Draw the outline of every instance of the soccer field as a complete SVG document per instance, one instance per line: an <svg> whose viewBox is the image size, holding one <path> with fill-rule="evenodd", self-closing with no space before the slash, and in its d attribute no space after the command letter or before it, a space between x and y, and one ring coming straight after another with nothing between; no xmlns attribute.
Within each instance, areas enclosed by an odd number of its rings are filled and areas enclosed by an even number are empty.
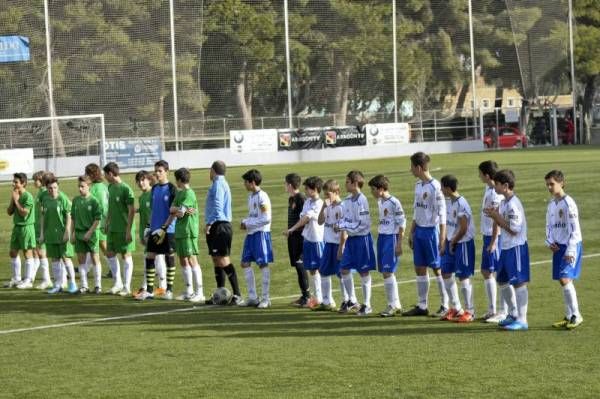
<svg viewBox="0 0 600 399"><path fill-rule="evenodd" d="M148 301L141 303L113 296L48 295L34 290L23 291L0 289L0 397L185 397L228 398L503 397L597 397L600 393L598 344L600 325L592 310L597 296L594 281L600 280L600 233L597 220L599 207L597 179L600 171L600 147L575 147L567 149L537 149L432 156L432 174L437 178L453 173L459 180L459 192L468 199L476 217L477 232L483 187L477 176L477 164L490 158L516 173L516 192L526 209L532 278L529 293L529 331L509 333L479 321L465 325L438 321L430 317L382 318L374 315L386 305L381 276L373 273L373 317L316 312L289 307L288 303L299 295L295 273L288 263L285 237L281 234L286 226L287 200L282 178L290 172L338 179L342 184L346 173L352 169L362 170L367 180L379 172L389 176L392 184L391 192L400 199L407 214L412 215L414 178L409 172L409 158L290 165L258 166L263 174L263 188L270 196L273 207L272 234L276 261L272 268L273 308L266 310L230 307L194 306L184 302ZM550 252L544 245L544 225L548 197L543 178L547 171L557 168L566 173L566 192L573 196L579 207L585 255L581 280L575 283L585 324L573 331L551 329L551 323L563 317L563 298L557 282L551 281ZM416 301L412 254L406 242L398 273L401 304L409 309ZM240 177L247 168L230 168L226 174L233 193L234 227L246 215L246 194ZM0 280L10 279L8 250L12 220L6 215L0 219L0 246L6 250ZM192 171L192 187L196 190L202 211L209 181L207 169ZM204 241L200 243L205 293L211 293L216 284ZM479 315L485 312L486 302L481 275L474 277L475 303ZM142 253L139 247L134 257L134 288L140 284L142 273ZM235 229L232 258L237 266L244 232ZM60 187L72 198L77 192L75 180L64 180ZM431 309L439 305L437 286L432 282L430 293ZM11 186L1 185L0 199L8 204ZM372 213L376 215L376 203L365 186ZM243 294L246 288L242 273L238 273ZM480 255L481 238L477 236L477 259ZM175 292L182 286L178 271ZM124 178L134 188L132 174ZM361 298L359 282L356 278L357 295ZM339 305L339 290L333 293Z"/></svg>

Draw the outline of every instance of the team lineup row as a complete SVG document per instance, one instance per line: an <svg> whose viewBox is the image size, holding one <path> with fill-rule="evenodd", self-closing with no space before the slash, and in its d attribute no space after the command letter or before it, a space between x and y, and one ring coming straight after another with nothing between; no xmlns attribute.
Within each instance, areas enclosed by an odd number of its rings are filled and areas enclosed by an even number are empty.
<svg viewBox="0 0 600 399"><path fill-rule="evenodd" d="M206 299L203 292L202 273L197 259L200 228L198 204L194 191L190 187L190 171L183 167L174 172L176 185L169 182L169 165L165 160L155 163L154 173L139 171L135 181L142 192L136 210L133 190L121 180L118 164L109 162L103 169L108 188L103 182L102 170L95 164L89 164L78 179L79 195L71 201L59 190L57 178L51 172L37 172L32 178L39 192L35 198L26 190L27 176L21 173L14 174L12 196L8 209L14 220L10 249L13 277L5 286L23 289L32 288L38 269L42 271L42 283L36 287L54 294L62 291L88 293L88 273L94 272L94 293L102 293L100 251L106 255L114 283L109 293L131 296L133 265L132 255L136 244L135 213L139 214L139 240L144 246L145 269L143 285L133 296L142 301L157 297L172 299L175 273L175 254L179 258L185 289L176 299L199 303L231 303L239 306L270 307L270 265L273 261L271 238L271 204L268 194L261 189L262 175L253 168L242 176L248 194L248 213L239 226L246 232L241 259L248 295L243 300L230 256L232 236L231 192L225 178L226 164L217 160L210 168L211 185L206 198L204 231L209 253L212 258L217 286L216 294ZM354 170L347 174L344 186L348 194L342 201L340 186L336 181L310 177L303 180L293 172L285 177L289 198L287 239L290 264L296 269L301 296L292 304L316 310L355 313L362 316L371 315L371 271L377 270L383 275L387 307L379 314L384 317L429 315L429 268L433 271L441 299L440 308L431 315L444 320L468 323L476 319L471 278L475 270L475 226L469 202L459 194L457 178L446 174L439 183L429 172L430 156L419 151L411 156L411 172L418 180L415 186L413 219L408 232L408 244L413 251L418 300L414 308L402 312L395 273L403 248L406 218L400 201L389 193L389 181L383 174L374 177L367 183L378 204L378 234L376 248L371 235L371 217L367 198L362 191L365 181L361 172ZM515 176L511 170L499 170L494 160L479 164L479 176L485 185L480 228L483 239L481 267L489 307L481 319L511 331L528 329L527 319L529 268L526 219L522 204L514 192ZM582 240L576 203L564 191L564 175L554 169L545 176L546 185L553 198L548 205L546 225L546 244L553 254L553 278L559 281L564 294L565 316L554 327L572 329L583 323L573 282L581 274ZM332 279L335 275L339 279L342 297L339 310L332 295ZM363 302L357 301L352 270L360 275ZM252 263L258 264L262 277L261 296L257 291ZM72 257L77 255L80 284L78 288ZM22 279L19 251L25 256L25 272ZM230 282L233 294L224 288L226 280ZM53 283L50 274L48 258L52 261ZM501 303L496 307L498 290ZM123 262L122 272L117 254Z"/></svg>

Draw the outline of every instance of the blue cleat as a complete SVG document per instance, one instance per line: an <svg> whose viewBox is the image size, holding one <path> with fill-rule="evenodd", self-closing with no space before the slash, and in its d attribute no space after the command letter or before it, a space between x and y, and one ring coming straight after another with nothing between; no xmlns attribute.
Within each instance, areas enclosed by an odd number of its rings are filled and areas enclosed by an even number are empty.
<svg viewBox="0 0 600 399"><path fill-rule="evenodd" d="M517 331L521 330L523 331L528 330L528 324L522 322L516 321L504 327L505 330L513 331Z"/></svg>
<svg viewBox="0 0 600 399"><path fill-rule="evenodd" d="M505 319L501 320L498 324L499 327L505 327L514 323L515 321L516 323L516 318L511 315L508 315Z"/></svg>
<svg viewBox="0 0 600 399"><path fill-rule="evenodd" d="M61 289L60 285L55 285L53 288L47 291L48 294L56 294L62 292L62 287Z"/></svg>
<svg viewBox="0 0 600 399"><path fill-rule="evenodd" d="M79 293L78 292L78 287L76 283L74 282L69 282L68 285L67 291L71 294Z"/></svg>

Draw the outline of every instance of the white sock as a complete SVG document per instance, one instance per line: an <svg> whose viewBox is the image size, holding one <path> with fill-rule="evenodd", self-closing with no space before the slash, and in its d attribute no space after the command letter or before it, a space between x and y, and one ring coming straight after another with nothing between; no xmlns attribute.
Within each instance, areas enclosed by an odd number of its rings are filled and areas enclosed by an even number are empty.
<svg viewBox="0 0 600 399"><path fill-rule="evenodd" d="M332 295L331 276L321 276L321 283L322 299L322 303L326 305L331 305L333 301Z"/></svg>
<svg viewBox="0 0 600 399"><path fill-rule="evenodd" d="M49 262L47 258L41 258L40 261L40 267L42 270L43 278L43 282L50 283L51 281L49 266Z"/></svg>
<svg viewBox="0 0 600 399"><path fill-rule="evenodd" d="M61 286L63 286L63 287L67 285L68 274L67 270L66 265L62 259L60 263L61 265Z"/></svg>
<svg viewBox="0 0 600 399"><path fill-rule="evenodd" d="M31 276L30 275L32 284L34 282L36 278L37 272L40 266L40 258L35 257Z"/></svg>
<svg viewBox="0 0 600 399"><path fill-rule="evenodd" d="M156 276L158 279L158 287L164 289L166 289L167 285L166 278L166 263L165 256L161 254L162 255L156 255L155 260L155 268Z"/></svg>
<svg viewBox="0 0 600 399"><path fill-rule="evenodd" d="M399 289L396 277L394 274L391 276L393 280L393 287L392 292L393 290L394 299L393 306L394 306L398 309L402 308L400 300Z"/></svg>
<svg viewBox="0 0 600 399"><path fill-rule="evenodd" d="M54 284L59 286L60 288L62 285L62 266L60 261L53 261L52 264L52 270L55 283Z"/></svg>
<svg viewBox="0 0 600 399"><path fill-rule="evenodd" d="M395 275L392 275L384 279L384 289L386 294L386 298L388 306L392 306L394 307L396 306L395 302L396 300L394 290L395 290L394 283L395 279Z"/></svg>
<svg viewBox="0 0 600 399"><path fill-rule="evenodd" d="M484 284L486 293L488 300L488 310L491 314L495 314L496 312L497 290L497 286L495 278L491 277L484 280Z"/></svg>
<svg viewBox="0 0 600 399"><path fill-rule="evenodd" d="M87 277L88 271L88 265L87 263L83 263L79 265L80 281L82 289L83 288L88 288L88 281Z"/></svg>
<svg viewBox="0 0 600 399"><path fill-rule="evenodd" d="M527 286L522 286L516 289L515 289L518 314L518 321L523 323L527 323L528 296L528 291Z"/></svg>
<svg viewBox="0 0 600 399"><path fill-rule="evenodd" d="M516 296L514 286L507 284L501 287L502 294L503 306L506 311L507 312L502 314L510 315L516 318L518 314L517 313Z"/></svg>
<svg viewBox="0 0 600 399"><path fill-rule="evenodd" d="M91 270L91 266L93 261L92 258L91 253L87 252L86 255L85 264L88 265L87 271Z"/></svg>
<svg viewBox="0 0 600 399"><path fill-rule="evenodd" d="M350 273L342 275L342 281L349 299L352 303L357 303L357 299L356 297L353 278L351 272Z"/></svg>
<svg viewBox="0 0 600 399"><path fill-rule="evenodd" d="M33 281L35 277L35 270L34 272L35 266L35 260L32 256L32 258L26 258L25 261L25 274L24 279L28 281L29 282L33 282Z"/></svg>
<svg viewBox="0 0 600 399"><path fill-rule="evenodd" d="M428 309L428 294L430 283L428 275L424 276L416 276L416 280L418 299L418 306L422 309Z"/></svg>
<svg viewBox="0 0 600 399"><path fill-rule="evenodd" d="M347 302L349 300L349 296L345 288L342 277L339 278L339 279L341 295L342 295L342 300L343 302Z"/></svg>
<svg viewBox="0 0 600 399"><path fill-rule="evenodd" d="M255 278L254 273L252 267L245 267L247 268L243 268L243 269L248 291L248 298L252 300L258 299L257 298L256 287L255 282Z"/></svg>
<svg viewBox="0 0 600 399"><path fill-rule="evenodd" d="M448 307L449 297L445 290L444 281L442 275L438 275L437 277L436 275L436 280L438 287L440 295L441 305L442 306L447 309Z"/></svg>
<svg viewBox="0 0 600 399"><path fill-rule="evenodd" d="M192 266L193 284L194 282L195 289L194 294L200 297L204 297L203 289L202 272L200 267L201 266L197 264Z"/></svg>
<svg viewBox="0 0 600 399"><path fill-rule="evenodd" d="M98 263L94 265L94 277L95 287L101 288L102 286L102 270L100 262L98 262Z"/></svg>
<svg viewBox="0 0 600 399"><path fill-rule="evenodd" d="M262 275L262 299L265 300L270 300L270 270L269 266L265 266L261 268L260 268Z"/></svg>
<svg viewBox="0 0 600 399"><path fill-rule="evenodd" d="M465 279L461 281L461 290L463 297L465 305L466 310L473 315L474 315L474 307L473 300L472 285L470 279Z"/></svg>
<svg viewBox="0 0 600 399"><path fill-rule="evenodd" d="M16 257L12 258L11 257L12 275L12 280L15 281L21 281L21 260L19 256L17 255Z"/></svg>
<svg viewBox="0 0 600 399"><path fill-rule="evenodd" d="M129 292L131 291L131 287L133 271L133 260L132 256L126 256L124 259L124 288Z"/></svg>
<svg viewBox="0 0 600 399"><path fill-rule="evenodd" d="M189 296L193 293L192 280L192 272L191 267L187 266L185 266L181 268L185 290L185 294Z"/></svg>
<svg viewBox="0 0 600 399"><path fill-rule="evenodd" d="M450 306L457 311L462 310L460 299L458 293L458 288L453 274L450 278L444 280L445 288L449 297Z"/></svg>
<svg viewBox="0 0 600 399"><path fill-rule="evenodd" d="M143 270L143 277L141 287L143 290L147 290L147 281L146 266L145 268L146 263L147 255L144 255ZM156 271L156 257L155 259L155 273Z"/></svg>
<svg viewBox="0 0 600 399"><path fill-rule="evenodd" d="M571 315L567 316L569 319L573 314L577 317L581 317L579 310L578 301L576 291L573 282L570 282L563 287L563 291L565 300L565 302L570 310Z"/></svg>
<svg viewBox="0 0 600 399"><path fill-rule="evenodd" d="M321 276L320 274L317 270L314 275L311 275L311 279L313 282L313 291L318 303L323 303L323 294L321 284Z"/></svg>
<svg viewBox="0 0 600 399"><path fill-rule="evenodd" d="M107 258L108 263L111 271L114 285L115 286L119 287L123 285L121 277L120 266L118 258L115 256L113 257Z"/></svg>
<svg viewBox="0 0 600 399"><path fill-rule="evenodd" d="M65 267L67 271L69 280L70 283L75 284L76 284L76 274L74 268L73 262L70 258L66 258L64 261Z"/></svg>
<svg viewBox="0 0 600 399"><path fill-rule="evenodd" d="M372 282L371 275L369 274L365 276L361 276L361 283L363 294L364 301L364 305L369 308L371 304Z"/></svg>

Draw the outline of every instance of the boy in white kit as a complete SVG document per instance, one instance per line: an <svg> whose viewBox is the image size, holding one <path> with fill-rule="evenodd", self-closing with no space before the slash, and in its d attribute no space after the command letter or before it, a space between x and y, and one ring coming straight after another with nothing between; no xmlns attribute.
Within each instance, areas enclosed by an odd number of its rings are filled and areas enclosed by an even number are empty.
<svg viewBox="0 0 600 399"><path fill-rule="evenodd" d="M578 279L580 275L582 258L582 237L578 215L578 208L573 198L564 192L564 174L558 170L553 170L545 175L546 186L553 198L548 205L546 220L546 244L553 253L552 263L553 267L553 279L559 281L563 291L565 306L565 315L564 319L553 324L553 328L560 328L573 329L579 326L583 321L579 308L578 302L573 280Z"/></svg>
<svg viewBox="0 0 600 399"><path fill-rule="evenodd" d="M355 296L351 268L360 273L364 302L360 307L357 314L364 317L372 312L371 303L371 280L370 271L375 269L376 261L372 237L370 231L371 221L368 202L361 190L364 183L364 175L359 171L353 170L346 175L346 188L349 194L343 203L344 217L337 227L337 231L345 231L348 235L344 248L341 263L342 279L346 290L351 299ZM346 303L346 308L342 307L340 311L344 313L353 310L355 306L351 303Z"/></svg>
<svg viewBox="0 0 600 399"><path fill-rule="evenodd" d="M474 308L472 284L470 278L474 273L475 251L475 245L474 241L475 229L471 208L466 199L457 192L458 182L457 178L451 175L447 175L441 178L442 191L448 199L447 208L447 243L441 259L445 288L450 301L450 308L446 315L440 319L444 320L466 323L474 321ZM455 276L461 281L461 290L466 310L461 307Z"/></svg>
<svg viewBox="0 0 600 399"><path fill-rule="evenodd" d="M324 248L323 238L324 232L324 227L318 223L318 218L323 205L323 200L319 197L323 184L322 180L318 177L313 177L306 178L303 184L305 188L306 199L304 202L299 221L293 226L287 230L287 236L289 236L297 230L302 228L303 244L303 251L302 256L304 269L308 270L311 277L312 287L319 309L324 303L321 287L321 276L319 273L319 269ZM327 297L327 305L331 305L331 298Z"/></svg>
<svg viewBox="0 0 600 399"><path fill-rule="evenodd" d="M242 176L246 190L250 192L248 199L248 217L242 220L240 228L246 231L241 262L241 266L244 272L248 290L248 299L241 302L237 305L261 308L269 308L271 304L269 293L270 285L270 274L269 263L273 263L273 257L271 235L271 205L269 197L260 187L263 178L257 169L251 169ZM259 267L262 273L262 296L259 301L256 290L254 273L250 262L255 262Z"/></svg>
<svg viewBox="0 0 600 399"><path fill-rule="evenodd" d="M509 313L506 318L497 324L508 331L528 330L527 316L528 298L528 290L527 285L530 279L530 273L529 254L527 240L527 224L523 207L521 202L514 192L515 180L514 173L510 170L501 170L494 175L495 187L497 193L504 196L499 209L489 208L484 210L485 214L493 219L495 224L501 228L501 253L497 276L503 298L508 303ZM509 283L515 290L515 298L512 297L512 292L509 287Z"/></svg>
<svg viewBox="0 0 600 399"><path fill-rule="evenodd" d="M377 264L379 272L383 274L387 303L386 309L379 313L381 317L391 317L402 311L395 272L399 261L399 257L402 253L402 241L406 224L405 215L400 201L389 193L389 179L383 175L377 175L368 182L373 196L378 200L379 220L377 244Z"/></svg>
<svg viewBox="0 0 600 399"><path fill-rule="evenodd" d="M432 315L436 317L444 317L448 310L448 297L445 289L440 267L440 254L444 249L446 242L446 204L439 182L431 176L429 169L430 157L421 151L411 155L411 173L420 180L415 184L414 213L413 220L409 234L409 245L413 250L413 259L415 268L418 298L418 304L412 309L403 313L403 316L428 316L428 296L430 283L428 272L428 267L433 269L440 294L441 304L439 310Z"/></svg>

